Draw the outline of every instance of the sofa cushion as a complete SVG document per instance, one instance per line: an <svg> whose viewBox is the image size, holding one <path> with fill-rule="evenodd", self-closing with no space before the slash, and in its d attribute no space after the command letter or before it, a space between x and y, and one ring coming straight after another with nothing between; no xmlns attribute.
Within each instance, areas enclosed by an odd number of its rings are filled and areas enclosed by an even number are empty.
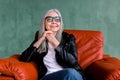
<svg viewBox="0 0 120 80"><path fill-rule="evenodd" d="M93 63L89 66L87 68L85 71L87 76L89 79L87 80L120 80L120 60L114 57L106 57L108 58L104 58Z"/></svg>

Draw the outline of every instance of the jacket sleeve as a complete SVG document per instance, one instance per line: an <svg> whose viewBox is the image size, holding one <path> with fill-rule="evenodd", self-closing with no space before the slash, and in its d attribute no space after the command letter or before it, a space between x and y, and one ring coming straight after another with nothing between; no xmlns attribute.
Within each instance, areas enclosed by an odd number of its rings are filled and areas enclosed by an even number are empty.
<svg viewBox="0 0 120 80"><path fill-rule="evenodd" d="M64 37L63 36L63 40L55 50L56 52L56 59L59 59L57 60L59 64L59 61L61 63L62 62L63 64L63 61L65 65L66 63L66 66L72 67L76 65L77 63L78 65L77 56L77 51L76 46L75 39L73 35L68 35Z"/></svg>
<svg viewBox="0 0 120 80"><path fill-rule="evenodd" d="M30 62L31 60L32 55L36 52L37 48L33 47L34 40L31 45L25 50L24 50L20 56L20 61L26 62Z"/></svg>
<svg viewBox="0 0 120 80"><path fill-rule="evenodd" d="M37 50L37 48L32 46L34 45L33 44L37 41L38 37L38 30L35 35L35 39L34 40L27 49L22 52L20 57L20 61L28 62L31 61L31 58L34 52L35 53Z"/></svg>

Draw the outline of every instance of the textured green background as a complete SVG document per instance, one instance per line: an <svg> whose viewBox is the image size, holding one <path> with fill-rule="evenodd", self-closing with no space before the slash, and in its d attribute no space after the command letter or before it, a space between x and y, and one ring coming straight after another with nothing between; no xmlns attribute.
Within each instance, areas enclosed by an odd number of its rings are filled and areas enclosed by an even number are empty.
<svg viewBox="0 0 120 80"><path fill-rule="evenodd" d="M0 58L7 57L11 55L16 53L20 53L29 46L29 45L33 40L35 31L39 29L40 21L40 20L42 16L48 9L55 8L59 9L63 16L65 29L73 29L92 30L99 30L103 32L105 41L104 49L104 53L111 54L109 55L114 56L120 58L120 42L119 44L120 38L120 0L0 0Z"/></svg>

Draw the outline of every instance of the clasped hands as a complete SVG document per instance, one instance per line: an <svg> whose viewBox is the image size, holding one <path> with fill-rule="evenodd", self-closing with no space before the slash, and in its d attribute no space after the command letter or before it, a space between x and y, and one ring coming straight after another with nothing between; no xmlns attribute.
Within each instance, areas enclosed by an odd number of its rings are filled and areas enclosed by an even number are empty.
<svg viewBox="0 0 120 80"><path fill-rule="evenodd" d="M54 48L58 48L56 47L58 46L60 42L56 39L55 35L56 35L54 32L50 31L45 31L42 36L42 37L38 39L38 40L33 46L37 47L38 48L41 44L41 43L47 39L50 44L51 42L51 44Z"/></svg>

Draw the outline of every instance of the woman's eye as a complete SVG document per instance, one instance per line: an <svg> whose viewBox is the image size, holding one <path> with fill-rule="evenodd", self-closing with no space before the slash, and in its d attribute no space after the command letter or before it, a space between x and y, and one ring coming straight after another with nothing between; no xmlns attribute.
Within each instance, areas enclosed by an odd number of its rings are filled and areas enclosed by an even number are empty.
<svg viewBox="0 0 120 80"><path fill-rule="evenodd" d="M52 18L48 18L47 21L52 21Z"/></svg>
<svg viewBox="0 0 120 80"><path fill-rule="evenodd" d="M60 19L55 19L56 22L60 22Z"/></svg>

